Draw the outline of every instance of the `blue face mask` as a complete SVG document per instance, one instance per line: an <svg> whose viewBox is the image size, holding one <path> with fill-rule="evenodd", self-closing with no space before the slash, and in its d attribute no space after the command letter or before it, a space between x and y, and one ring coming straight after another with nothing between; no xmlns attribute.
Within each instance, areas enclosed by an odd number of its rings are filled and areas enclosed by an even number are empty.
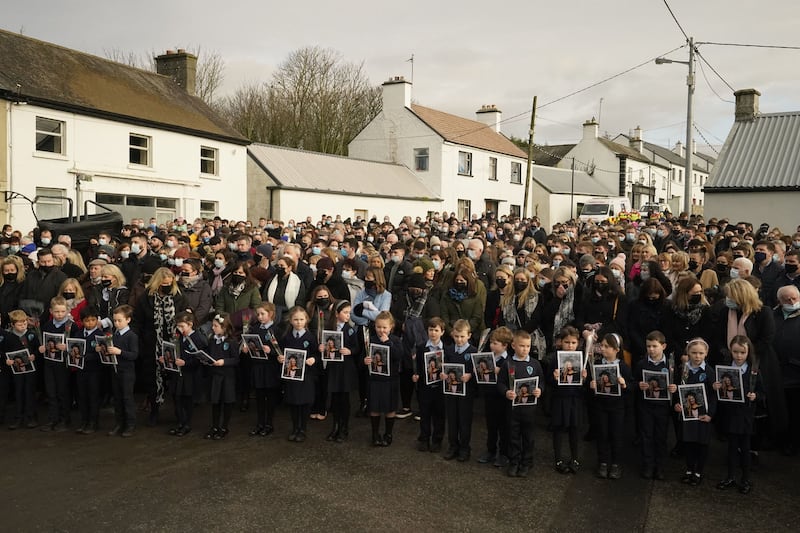
<svg viewBox="0 0 800 533"><path fill-rule="evenodd" d="M348 251L344 249L340 249L340 254L343 258L347 258L348 256Z"/></svg>
<svg viewBox="0 0 800 533"><path fill-rule="evenodd" d="M320 255L321 253L321 248L316 246L312 247L312 254L315 255Z"/></svg>
<svg viewBox="0 0 800 533"><path fill-rule="evenodd" d="M735 301L728 297L726 297L725 300L725 305L730 309L731 309L735 310L739 308L738 304Z"/></svg>

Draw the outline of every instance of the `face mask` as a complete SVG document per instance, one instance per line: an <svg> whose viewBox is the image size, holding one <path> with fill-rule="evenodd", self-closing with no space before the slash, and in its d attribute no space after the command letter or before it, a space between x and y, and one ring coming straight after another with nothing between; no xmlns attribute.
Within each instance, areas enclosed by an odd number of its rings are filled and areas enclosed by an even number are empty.
<svg viewBox="0 0 800 533"><path fill-rule="evenodd" d="M215 259L214 262L214 267L217 268L223 268L225 265L224 261L221 259Z"/></svg>
<svg viewBox="0 0 800 533"><path fill-rule="evenodd" d="M498 278L495 280L498 288L501 289L505 288L507 285L507 280L504 278Z"/></svg>
<svg viewBox="0 0 800 533"><path fill-rule="evenodd" d="M41 243L43 246L47 246L51 243L51 239L49 238L41 238Z"/></svg>
<svg viewBox="0 0 800 533"><path fill-rule="evenodd" d="M786 264L784 268L785 268L785 272L789 274L793 274L798 271L798 265L794 264Z"/></svg>
<svg viewBox="0 0 800 533"><path fill-rule="evenodd" d="M275 269L276 275L281 276L282 276L285 274L286 270L284 267L280 266L275 266Z"/></svg>
<svg viewBox="0 0 800 533"><path fill-rule="evenodd" d="M174 261L174 266L179 267L181 267L183 264L183 259L181 258L176 258Z"/></svg>
<svg viewBox="0 0 800 533"><path fill-rule="evenodd" d="M144 229L145 226L144 223L141 223L137 224L137 226L139 229Z"/></svg>
<svg viewBox="0 0 800 533"><path fill-rule="evenodd" d="M745 240L745 242L752 246L754 243L754 241L752 240Z"/></svg>
<svg viewBox="0 0 800 533"><path fill-rule="evenodd" d="M495 234L491 232L487 232L487 239L489 240L493 240L495 238Z"/></svg>
<svg viewBox="0 0 800 533"><path fill-rule="evenodd" d="M547 284L548 283L547 279L539 279L537 282L537 287L538 285L539 289L543 289Z"/></svg>
<svg viewBox="0 0 800 533"><path fill-rule="evenodd" d="M688 264L688 269L694 271L698 266L698 265L697 261L693 260L690 260Z"/></svg>
<svg viewBox="0 0 800 533"><path fill-rule="evenodd" d="M229 242L228 247L231 251L236 251L237 246L236 243L230 243Z"/></svg>
<svg viewBox="0 0 800 533"><path fill-rule="evenodd" d="M239 274L234 274L230 277L232 278L232 282L237 285L244 283L246 279L246 276Z"/></svg>
<svg viewBox="0 0 800 533"><path fill-rule="evenodd" d="M165 254L159 254L159 257L162 262L166 261L168 258L169 257Z"/></svg>
<svg viewBox="0 0 800 533"><path fill-rule="evenodd" d="M713 238L717 233L717 231L715 230L711 230L707 233L710 238Z"/></svg>
<svg viewBox="0 0 800 533"><path fill-rule="evenodd" d="M20 246L18 245L10 245L9 248L10 253L14 254L20 251Z"/></svg>
<svg viewBox="0 0 800 533"><path fill-rule="evenodd" d="M626 234L625 239L630 242L632 242L635 240L636 236L635 234L629 233L630 234Z"/></svg>
<svg viewBox="0 0 800 533"><path fill-rule="evenodd" d="M189 272L184 271L179 274L181 278L187 278L193 275Z"/></svg>
<svg viewBox="0 0 800 533"><path fill-rule="evenodd" d="M554 259L552 262L552 267L555 269L560 267L561 261L560 259Z"/></svg>
<svg viewBox="0 0 800 533"><path fill-rule="evenodd" d="M122 259L128 259L130 255L131 252L127 250L124 250L120 252L120 255Z"/></svg>
<svg viewBox="0 0 800 533"><path fill-rule="evenodd" d="M619 235L618 238L618 240L622 242L622 241L626 240L626 237L623 235Z"/></svg>
<svg viewBox="0 0 800 533"><path fill-rule="evenodd" d="M784 304L783 303L782 308L784 312L790 314L796 311L800 310L800 302L797 302L793 304Z"/></svg>
<svg viewBox="0 0 800 533"><path fill-rule="evenodd" d="M283 242L288 242L289 240L289 235L283 235L282 234L281 239Z"/></svg>
<svg viewBox="0 0 800 533"><path fill-rule="evenodd" d="M513 239L516 243L517 242L521 241L521 235L516 234L514 236L513 234Z"/></svg>
<svg viewBox="0 0 800 533"><path fill-rule="evenodd" d="M401 262L401 257L398 255L393 255L390 260L394 263L398 263Z"/></svg>
<svg viewBox="0 0 800 533"><path fill-rule="evenodd" d="M700 294L693 294L695 295L690 295L688 299L688 303L691 305L697 305L701 303L702 295Z"/></svg>
<svg viewBox="0 0 800 533"><path fill-rule="evenodd" d="M170 285L163 285L159 286L159 292L164 295L168 294L172 291L172 286Z"/></svg>
<svg viewBox="0 0 800 533"><path fill-rule="evenodd" d="M366 290L369 291L375 291L377 286L375 281L373 280L371 281L365 281L364 284Z"/></svg>
<svg viewBox="0 0 800 533"><path fill-rule="evenodd" d="M352 272L343 270L342 273L342 278L346 280L349 280L354 278L354 276Z"/></svg>
<svg viewBox="0 0 800 533"><path fill-rule="evenodd" d="M460 282L456 282L454 285L455 288L459 291L465 291L467 288L467 283L462 281Z"/></svg>
<svg viewBox="0 0 800 533"><path fill-rule="evenodd" d="M112 280L108 279L103 279L102 281L101 279L101 284L104 288L108 288L111 287L112 283Z"/></svg>
<svg viewBox="0 0 800 533"><path fill-rule="evenodd" d="M661 299L660 298L650 299L652 298L647 298L646 301L647 304L651 306L655 306L659 304L661 301Z"/></svg>
<svg viewBox="0 0 800 533"><path fill-rule="evenodd" d="M649 272L643 271L641 271L640 274L640 278L643 282L647 281L651 277Z"/></svg>
<svg viewBox="0 0 800 533"><path fill-rule="evenodd" d="M327 308L330 304L330 299L328 298L317 298L316 300L315 298L315 303L318 308Z"/></svg>
<svg viewBox="0 0 800 533"><path fill-rule="evenodd" d="M638 244L642 245L646 245L647 243L648 242L644 239L638 241Z"/></svg>
<svg viewBox="0 0 800 533"><path fill-rule="evenodd" d="M48 273L54 268L51 266L39 266L39 270L43 272L44 273Z"/></svg>
<svg viewBox="0 0 800 533"><path fill-rule="evenodd" d="M340 254L343 258L347 258L348 256L348 251L344 249L340 249Z"/></svg>
<svg viewBox="0 0 800 533"><path fill-rule="evenodd" d="M312 247L312 254L315 255L320 255L321 253L321 248L317 246L313 246L315 247Z"/></svg>
<svg viewBox="0 0 800 533"><path fill-rule="evenodd" d="M663 238L665 237L667 232L663 230L657 230L656 234L658 238Z"/></svg>
<svg viewBox="0 0 800 533"><path fill-rule="evenodd" d="M325 270L317 270L316 273L315 279L319 281L324 281L325 278L327 274Z"/></svg>
<svg viewBox="0 0 800 533"><path fill-rule="evenodd" d="M441 266L441 264L440 260L432 260L433 265L435 270L439 270Z"/></svg>
<svg viewBox="0 0 800 533"><path fill-rule="evenodd" d="M457 256L458 258L462 258L464 255L464 250L457 250Z"/></svg>
<svg viewBox="0 0 800 533"><path fill-rule="evenodd" d="M768 255L764 252L755 252L754 257L756 263L761 263L765 261Z"/></svg>
<svg viewBox="0 0 800 533"><path fill-rule="evenodd" d="M796 248L800 249L800 241L793 241L793 247Z"/></svg>
<svg viewBox="0 0 800 533"><path fill-rule="evenodd" d="M479 257L477 253L473 250L471 249L469 250L468 251L468 256L471 260L476 261L480 258Z"/></svg>
<svg viewBox="0 0 800 533"><path fill-rule="evenodd" d="M62 295L65 299L69 300L75 298L76 294L75 292L63 292Z"/></svg>
<svg viewBox="0 0 800 533"><path fill-rule="evenodd" d="M727 273L729 268L728 265L721 264L717 264L715 268L717 272L724 274Z"/></svg>
<svg viewBox="0 0 800 533"><path fill-rule="evenodd" d="M367 237L367 241L371 243L374 242L374 237L371 235Z"/></svg>
<svg viewBox="0 0 800 533"><path fill-rule="evenodd" d="M176 245L174 241L170 240L169 239L166 243L167 247L171 249L174 248L175 248Z"/></svg>
<svg viewBox="0 0 800 533"><path fill-rule="evenodd" d="M569 255L571 251L572 250L568 247L565 247L562 251L565 255Z"/></svg>
<svg viewBox="0 0 800 533"><path fill-rule="evenodd" d="M8 249L10 245L8 244L2 244L1 246L0 244L0 249L5 250L7 250Z"/></svg>
<svg viewBox="0 0 800 533"><path fill-rule="evenodd" d="M561 251L560 248L561 247L551 247L550 250L551 254L559 253Z"/></svg>
<svg viewBox="0 0 800 533"><path fill-rule="evenodd" d="M731 268L730 271L730 278L733 279L738 279L739 277L739 270L736 268Z"/></svg>
<svg viewBox="0 0 800 533"><path fill-rule="evenodd" d="M515 280L513 286L514 284L514 287L515 293L519 293L526 289L528 286L528 282L526 281L521 281Z"/></svg>
<svg viewBox="0 0 800 533"><path fill-rule="evenodd" d="M11 273L7 273L3 275L5 281L8 282L13 282L16 280L17 276L17 274Z"/></svg>
<svg viewBox="0 0 800 533"><path fill-rule="evenodd" d="M612 273L615 278L617 279L621 279L622 277L622 272L618 270L614 269L612 269Z"/></svg>
<svg viewBox="0 0 800 533"><path fill-rule="evenodd" d="M604 294L608 289L608 283L605 283L601 282L599 283L595 283L595 287L596 291L600 294Z"/></svg>
<svg viewBox="0 0 800 533"><path fill-rule="evenodd" d="M101 246L104 246L108 244L107 239L103 238L101 238L98 240L98 244Z"/></svg>
<svg viewBox="0 0 800 533"><path fill-rule="evenodd" d="M131 253L138 255L141 251L141 249L140 245L136 243L132 243L130 249Z"/></svg>
<svg viewBox="0 0 800 533"><path fill-rule="evenodd" d="M728 297L726 297L725 300L725 305L730 309L738 309L738 305L735 301Z"/></svg>
<svg viewBox="0 0 800 533"><path fill-rule="evenodd" d="M599 242L600 238L598 237L592 237L591 240L592 243L595 244L598 242Z"/></svg>

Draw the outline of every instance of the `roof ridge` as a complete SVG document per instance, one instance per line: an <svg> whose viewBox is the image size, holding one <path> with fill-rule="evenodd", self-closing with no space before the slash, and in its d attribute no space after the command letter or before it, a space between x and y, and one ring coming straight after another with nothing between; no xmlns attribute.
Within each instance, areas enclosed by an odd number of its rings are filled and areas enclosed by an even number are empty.
<svg viewBox="0 0 800 533"><path fill-rule="evenodd" d="M252 146L258 146L268 148L273 148L296 152L327 157L333 157L349 161L358 161L383 165L396 166L407 168L406 166L400 163L395 163L384 161L378 161L369 159L353 157L339 154L334 154L303 149L299 148L280 145L276 145L268 143L262 143L254 142L249 144Z"/></svg>

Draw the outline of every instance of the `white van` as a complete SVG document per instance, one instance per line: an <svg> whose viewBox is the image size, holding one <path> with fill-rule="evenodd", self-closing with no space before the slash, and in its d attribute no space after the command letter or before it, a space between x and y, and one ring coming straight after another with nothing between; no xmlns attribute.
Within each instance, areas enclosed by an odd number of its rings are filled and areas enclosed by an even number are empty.
<svg viewBox="0 0 800 533"><path fill-rule="evenodd" d="M582 208L579 216L579 220L584 223L592 221L598 223L607 220L608 218L618 216L620 212L631 212L631 206L630 199L626 197L595 197L586 201Z"/></svg>

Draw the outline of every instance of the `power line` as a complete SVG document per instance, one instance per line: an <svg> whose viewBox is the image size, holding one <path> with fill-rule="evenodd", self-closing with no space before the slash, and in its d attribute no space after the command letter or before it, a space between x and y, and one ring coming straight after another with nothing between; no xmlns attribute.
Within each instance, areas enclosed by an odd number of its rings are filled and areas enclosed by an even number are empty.
<svg viewBox="0 0 800 533"><path fill-rule="evenodd" d="M712 131L700 125L696 122L695 121L695 126L700 128L706 132L706 133L714 138L721 143L724 143L725 141L716 136Z"/></svg>
<svg viewBox="0 0 800 533"><path fill-rule="evenodd" d="M800 46L772 45L751 44L741 43L731 43L709 42L698 42L697 45L714 45L721 46L744 47L773 49L800 50Z"/></svg>
<svg viewBox="0 0 800 533"><path fill-rule="evenodd" d="M693 123L693 126L695 130L702 138L708 147L718 156L719 156L719 152L712 146L708 140L703 134L696 124L697 123Z"/></svg>
<svg viewBox="0 0 800 533"><path fill-rule="evenodd" d="M735 103L720 96L711 84L705 72L703 65L704 60L699 63L703 77L711 91L722 101L726 103Z"/></svg>
<svg viewBox="0 0 800 533"><path fill-rule="evenodd" d="M664 3L670 14L687 41L689 40L689 36L688 35L684 30L668 3L667 0L663 0Z"/></svg>
<svg viewBox="0 0 800 533"><path fill-rule="evenodd" d="M731 84L727 82L727 80L721 76L721 75L707 60L698 50L696 53L705 64L731 89L731 91L735 92L735 90Z"/></svg>

